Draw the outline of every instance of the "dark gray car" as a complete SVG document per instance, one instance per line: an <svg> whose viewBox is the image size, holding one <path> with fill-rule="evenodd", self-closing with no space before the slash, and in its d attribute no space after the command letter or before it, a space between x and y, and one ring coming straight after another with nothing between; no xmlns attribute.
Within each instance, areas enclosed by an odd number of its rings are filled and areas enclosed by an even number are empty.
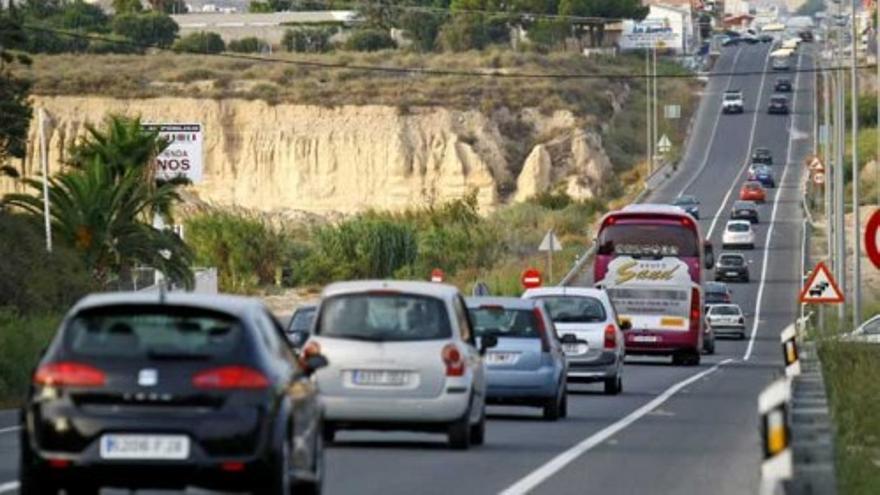
<svg viewBox="0 0 880 495"><path fill-rule="evenodd" d="M757 203L750 201L735 201L731 208L730 217L733 220L747 220L754 224L759 222L759 213Z"/></svg>
<svg viewBox="0 0 880 495"><path fill-rule="evenodd" d="M750 278L749 272L748 261L742 254L736 253L722 253L719 257L715 269L715 281L730 281L749 282Z"/></svg>

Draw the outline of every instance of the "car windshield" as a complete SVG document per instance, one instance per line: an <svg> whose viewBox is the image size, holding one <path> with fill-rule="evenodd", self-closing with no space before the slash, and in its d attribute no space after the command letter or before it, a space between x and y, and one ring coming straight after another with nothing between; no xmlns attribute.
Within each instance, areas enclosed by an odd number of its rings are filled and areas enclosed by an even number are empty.
<svg viewBox="0 0 880 495"><path fill-rule="evenodd" d="M607 317L604 306L600 300L589 296L542 296L538 298L543 301L553 321L559 323L594 323L606 321Z"/></svg>
<svg viewBox="0 0 880 495"><path fill-rule="evenodd" d="M687 206L696 205L697 201L695 197L691 196L681 196L676 199L673 204L679 206Z"/></svg>
<svg viewBox="0 0 880 495"><path fill-rule="evenodd" d="M706 292L704 297L706 304L710 304L722 302L727 302L724 292Z"/></svg>
<svg viewBox="0 0 880 495"><path fill-rule="evenodd" d="M344 338L368 341L415 341L445 339L451 338L451 327L445 304L442 300L432 297L411 294L393 293L358 293L329 297L321 306L318 324L315 329L316 334L325 337Z"/></svg>
<svg viewBox="0 0 880 495"><path fill-rule="evenodd" d="M724 316L739 316L741 313L740 309L736 306L726 305L719 305L715 306L711 306L709 314L711 315Z"/></svg>
<svg viewBox="0 0 880 495"><path fill-rule="evenodd" d="M527 309L510 309L499 306L484 306L469 309L474 326L476 336L491 335L508 338L540 338L539 323L534 311Z"/></svg>
<svg viewBox="0 0 880 495"><path fill-rule="evenodd" d="M761 189L761 185L759 183L755 182L748 182L744 185L746 189L754 190Z"/></svg>
<svg viewBox="0 0 880 495"><path fill-rule="evenodd" d="M880 318L875 317L875 318L863 324L862 329L862 333L868 335L880 335Z"/></svg>
<svg viewBox="0 0 880 495"><path fill-rule="evenodd" d="M603 228L599 241L598 255L658 256L671 256L694 257L699 256L699 243L696 233L692 230L680 225L622 224L617 224Z"/></svg>
<svg viewBox="0 0 880 495"><path fill-rule="evenodd" d="M734 203L733 208L739 210L747 210L754 209L754 205L752 203L748 202L740 201L738 201Z"/></svg>
<svg viewBox="0 0 880 495"><path fill-rule="evenodd" d="M66 327L65 344L72 354L92 357L205 359L231 354L238 346L242 337L242 326L237 318L229 315L200 308L168 306L113 306L86 310L75 316Z"/></svg>
<svg viewBox="0 0 880 495"><path fill-rule="evenodd" d="M778 104L782 104L787 102L787 99L783 97L774 97L770 100L774 103Z"/></svg>
<svg viewBox="0 0 880 495"><path fill-rule="evenodd" d="M727 93L724 95L724 99L728 101L733 101L737 100L741 98L741 95L737 93Z"/></svg>
<svg viewBox="0 0 880 495"><path fill-rule="evenodd" d="M722 255L719 261L720 264L726 266L730 266L734 267L739 266L744 266L744 258L738 256Z"/></svg>
<svg viewBox="0 0 880 495"><path fill-rule="evenodd" d="M735 232L739 233L748 232L750 228L749 224L736 222L737 223L731 223L727 225L727 230L731 232Z"/></svg>
<svg viewBox="0 0 880 495"><path fill-rule="evenodd" d="M292 317L289 328L289 332L306 332L310 330L317 308L311 307L297 310Z"/></svg>

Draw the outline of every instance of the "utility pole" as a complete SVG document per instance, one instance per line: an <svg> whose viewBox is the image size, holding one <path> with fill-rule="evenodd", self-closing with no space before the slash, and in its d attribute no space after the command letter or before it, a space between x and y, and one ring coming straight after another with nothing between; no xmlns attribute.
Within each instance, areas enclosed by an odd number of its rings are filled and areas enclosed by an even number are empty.
<svg viewBox="0 0 880 495"><path fill-rule="evenodd" d="M831 153L831 139L830 98L830 78L826 68L822 71L823 91L823 113L824 129L823 162L826 170L824 193L824 208L826 228L827 246L827 253L829 261L834 259L833 254L832 213L832 209L831 192L833 188L832 176Z"/></svg>
<svg viewBox="0 0 880 495"><path fill-rule="evenodd" d="M657 51L656 44L653 44L653 93L652 97L653 103L653 142L655 147L658 140L659 135L658 124L658 109L659 101L658 103L657 74ZM653 166L652 173L653 173L657 166L656 160L652 161Z"/></svg>
<svg viewBox="0 0 880 495"><path fill-rule="evenodd" d="M858 62L857 55L858 45L861 39L858 26L857 8L860 0L852 0L852 37L851 60L851 94L852 160L853 218L853 276L852 280L853 294L853 328L857 328L860 324L861 318L861 254L860 198L858 143L858 133L859 129L858 116Z"/></svg>
<svg viewBox="0 0 880 495"><path fill-rule="evenodd" d="M654 154L653 148L654 144L653 139L651 101L651 89L652 81L651 74L650 49L646 48L645 54L646 96L646 145L647 153L648 175L652 174Z"/></svg>
<svg viewBox="0 0 880 495"><path fill-rule="evenodd" d="M49 199L48 178L48 163L47 142L45 132L45 112L43 108L39 108L38 113L39 136L40 142L40 155L42 175L43 208L46 246L47 253L52 253L53 249Z"/></svg>

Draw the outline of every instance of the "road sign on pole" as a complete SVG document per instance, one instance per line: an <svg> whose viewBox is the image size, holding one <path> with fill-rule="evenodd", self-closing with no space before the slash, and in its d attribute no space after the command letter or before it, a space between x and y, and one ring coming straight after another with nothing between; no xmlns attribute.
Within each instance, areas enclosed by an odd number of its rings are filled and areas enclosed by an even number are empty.
<svg viewBox="0 0 880 495"><path fill-rule="evenodd" d="M661 153L666 153L671 150L672 144L670 140L665 133L659 140L657 144L657 150Z"/></svg>
<svg viewBox="0 0 880 495"><path fill-rule="evenodd" d="M521 276L521 283L523 287L527 289L540 287L543 283L543 279L540 271L534 268L529 267L523 272Z"/></svg>
<svg viewBox="0 0 880 495"><path fill-rule="evenodd" d="M668 120L680 119L681 114L681 106L676 104L664 105L664 117Z"/></svg>
<svg viewBox="0 0 880 495"><path fill-rule="evenodd" d="M432 270L430 278L431 282L440 283L444 282L445 276L443 270L439 268L436 268Z"/></svg>
<svg viewBox="0 0 880 495"><path fill-rule="evenodd" d="M555 235L553 229L548 230L539 247L539 251L546 252L548 253L547 264L547 271L550 280L553 280L553 252L562 250L562 246L559 240Z"/></svg>
<svg viewBox="0 0 880 495"><path fill-rule="evenodd" d="M830 271L824 263L820 261L814 269L808 278L800 294L799 299L801 303L844 303L844 296L833 276Z"/></svg>
<svg viewBox="0 0 880 495"><path fill-rule="evenodd" d="M823 172L816 172L812 174L812 182L817 185L823 185L825 182L825 173Z"/></svg>
<svg viewBox="0 0 880 495"><path fill-rule="evenodd" d="M876 268L880 269L880 246L878 246L878 231L880 231L880 208L873 213L868 222L866 227L864 240L865 244L866 253L872 263Z"/></svg>

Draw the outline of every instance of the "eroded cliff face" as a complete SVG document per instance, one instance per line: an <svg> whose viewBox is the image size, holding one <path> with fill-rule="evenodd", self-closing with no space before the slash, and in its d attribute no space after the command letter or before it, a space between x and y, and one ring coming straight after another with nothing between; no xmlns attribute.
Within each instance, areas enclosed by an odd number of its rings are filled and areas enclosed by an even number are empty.
<svg viewBox="0 0 880 495"><path fill-rule="evenodd" d="M562 111L548 117L530 109L519 113L503 112L488 116L476 111L458 111L435 107L402 109L382 106L349 106L330 108L299 105L271 105L261 101L166 98L122 100L104 97L35 97L35 108L46 109L50 171L59 171L69 145L83 134L87 123L98 124L109 114L140 116L144 122L199 122L205 126L203 181L193 186L191 193L200 200L223 206L234 206L263 211L300 210L317 214L350 213L371 209L401 210L459 198L475 189L481 210L489 211L508 200L521 200L551 187L562 187L574 197L589 198L598 195L612 168L597 134L579 127L572 115ZM31 130L29 155L19 165L25 175L39 172L38 124L35 118ZM16 182L1 178L0 193L17 189Z"/></svg>

